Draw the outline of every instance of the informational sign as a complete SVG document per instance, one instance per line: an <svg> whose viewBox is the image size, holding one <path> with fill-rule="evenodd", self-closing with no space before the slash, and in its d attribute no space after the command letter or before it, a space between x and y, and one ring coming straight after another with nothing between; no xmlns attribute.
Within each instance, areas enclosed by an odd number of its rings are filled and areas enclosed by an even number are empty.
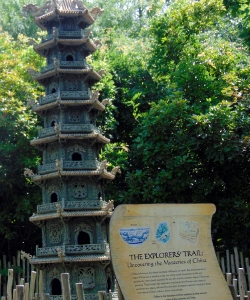
<svg viewBox="0 0 250 300"><path fill-rule="evenodd" d="M117 279L125 300L152 300L156 299L169 300L232 300L231 294L218 264L211 238L211 222L212 216L215 212L215 206L211 204L141 204L137 205L121 205L116 208L110 221L110 245L112 262Z"/></svg>

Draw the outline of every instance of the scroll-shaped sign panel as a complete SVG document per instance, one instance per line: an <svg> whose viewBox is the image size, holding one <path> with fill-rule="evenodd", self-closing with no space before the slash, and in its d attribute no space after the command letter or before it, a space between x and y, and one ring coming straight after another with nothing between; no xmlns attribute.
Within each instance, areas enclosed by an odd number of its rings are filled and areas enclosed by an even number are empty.
<svg viewBox="0 0 250 300"><path fill-rule="evenodd" d="M212 216L215 212L215 206L211 204L141 204L137 205L121 205L116 208L110 221L110 239L111 257L116 277L126 300L152 300L156 299L173 300L232 300L231 294L217 261L211 238L211 222Z"/></svg>

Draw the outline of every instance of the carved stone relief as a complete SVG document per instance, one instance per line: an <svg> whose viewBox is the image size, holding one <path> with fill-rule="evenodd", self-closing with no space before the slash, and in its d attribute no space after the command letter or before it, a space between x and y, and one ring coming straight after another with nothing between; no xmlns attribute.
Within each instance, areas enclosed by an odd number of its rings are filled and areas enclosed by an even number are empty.
<svg viewBox="0 0 250 300"><path fill-rule="evenodd" d="M75 144L71 146L70 145L67 149L67 152L71 154L77 152L84 154L86 151L86 145L84 142L83 144L79 145L81 144Z"/></svg>
<svg viewBox="0 0 250 300"><path fill-rule="evenodd" d="M62 239L62 235L61 226L58 224L52 224L51 226L50 224L49 231L49 237L51 244L56 244L60 243Z"/></svg>
<svg viewBox="0 0 250 300"><path fill-rule="evenodd" d="M87 187L87 186L86 182L76 182L71 185L72 189L72 194L75 199L77 199L86 198L88 194Z"/></svg>
<svg viewBox="0 0 250 300"><path fill-rule="evenodd" d="M69 22L64 22L63 25L63 29L66 31L72 31L76 29L75 24L72 22L71 22L67 21Z"/></svg>
<svg viewBox="0 0 250 300"><path fill-rule="evenodd" d="M83 284L83 285L85 289L89 289L94 288L95 284L95 275L94 268L90 267L83 267L78 269L78 277L77 275L78 282L84 283Z"/></svg>
<svg viewBox="0 0 250 300"><path fill-rule="evenodd" d="M68 79L67 84L67 91L75 91L79 90L79 81L76 79Z"/></svg>
<svg viewBox="0 0 250 300"><path fill-rule="evenodd" d="M75 231L79 232L80 231L92 232L92 228L93 230L92 226L84 222L83 222L79 224L76 224L75 229Z"/></svg>
<svg viewBox="0 0 250 300"><path fill-rule="evenodd" d="M81 119L81 111L77 110L70 110L68 113L68 118L70 123L80 123Z"/></svg>

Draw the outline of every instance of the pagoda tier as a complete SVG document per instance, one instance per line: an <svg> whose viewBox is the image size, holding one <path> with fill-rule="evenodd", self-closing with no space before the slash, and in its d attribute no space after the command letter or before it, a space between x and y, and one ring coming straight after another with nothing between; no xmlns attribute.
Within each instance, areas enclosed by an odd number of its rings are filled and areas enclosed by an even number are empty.
<svg viewBox="0 0 250 300"><path fill-rule="evenodd" d="M82 37L81 32L82 31L77 31L74 33L75 37L74 39L72 38L65 38L63 32L64 34L63 30L61 33L56 30L54 30L53 34L47 36L42 38L42 44L38 44L34 45L34 50L40 55L46 57L49 50L54 48L56 45L62 51L68 46L77 45L81 46L81 53L86 57L94 52L98 47L87 35Z"/></svg>
<svg viewBox="0 0 250 300"><path fill-rule="evenodd" d="M42 116L47 110L52 109L57 107L58 108L67 106L68 107L80 106L82 107L86 106L86 109L90 111L94 109L98 111L102 111L105 110L105 106L101 103L95 99L85 100L68 100L58 99L58 97L54 97L51 99L46 99L48 101L45 101L45 97L40 97L39 100L40 103L29 100L29 102L33 109L36 113Z"/></svg>
<svg viewBox="0 0 250 300"><path fill-rule="evenodd" d="M98 176L98 178L102 178L105 179L110 180L114 179L115 176L111 174L111 173L104 170L105 171L98 171L100 170L94 171L77 171L73 170L75 171L66 171L52 172L48 174L44 175L34 174L36 175L31 176L31 179L35 182L39 182L44 180L54 178L61 177L66 176L64 177L73 176L94 176Z"/></svg>
<svg viewBox="0 0 250 300"><path fill-rule="evenodd" d="M100 14L101 10L95 8L90 11L86 7L81 0L60 0L56 1L47 1L43 6L39 7L33 4L29 4L24 6L23 10L30 13L34 18L35 23L43 30L47 30L49 32L55 27L64 29L64 31L72 30L72 27L79 29L84 29L89 26L93 24L98 14ZM67 20L64 18L67 17Z"/></svg>
<svg viewBox="0 0 250 300"><path fill-rule="evenodd" d="M108 241L108 231L109 221L113 208L113 201L106 201L104 187L107 181L114 179L119 167L114 168L111 172L107 172L107 160L100 161L99 154L102 147L109 142L96 125L96 117L104 110L108 100L99 101L99 91L92 92L92 86L102 78L102 72L96 72L86 61L86 57L95 51L99 47L99 42L94 42L89 39L89 33L85 30L102 11L96 7L89 11L80 0L51 0L39 8L31 4L25 6L25 10L31 12L37 25L47 32L40 45L34 45L34 50L40 55L46 58L46 66L42 68L41 72L33 74L35 80L45 87L45 95L40 97L37 101L29 102L35 112L43 118L43 128L39 129L37 138L31 141L31 144L41 150L43 154L42 164L38 166L37 175L27 168L24 173L42 188L42 203L37 206L37 211L30 217L30 221L40 227L42 232L42 246L37 246L35 256L28 257L31 263L43 271L43 292L50 294L53 300L61 300L61 290L60 273L69 272L71 277L72 300L75 296L75 283L82 282L84 287L86 300L98 300L98 291L114 289L114 276L110 263L110 257Z"/></svg>
<svg viewBox="0 0 250 300"><path fill-rule="evenodd" d="M94 19L87 9L83 7L83 9L79 10L75 8L72 9L68 7L62 7L64 6L54 8L51 6L47 13L39 17L35 17L35 23L43 30L47 30L49 34L50 33L52 28L53 31L53 27L57 27L59 30L63 28L65 32L72 30L73 25L75 28L76 26L81 29L84 29L94 23ZM64 22L62 21L66 21L62 18L66 16L71 22ZM65 0L61 1L65 3Z"/></svg>
<svg viewBox="0 0 250 300"><path fill-rule="evenodd" d="M39 82L41 84L47 86L49 79L55 80L61 78L65 79L65 78L74 76L74 80L76 76L73 75L79 75L82 77L77 77L85 81L87 78L90 83L91 81L91 85L95 83L101 79L101 76L96 72L92 69L88 67L81 69L76 69L58 68L53 64L51 70L46 70L46 72L44 72L35 76L35 80ZM47 69L51 68L47 65ZM67 76L62 76L65 75ZM69 94L68 97L70 96Z"/></svg>
<svg viewBox="0 0 250 300"><path fill-rule="evenodd" d="M38 265L46 263L51 264L60 264L63 262L87 262L110 261L109 246L103 232L107 233L108 228L105 222L103 222L106 218L111 216L111 212L113 203L109 203L103 211L85 211L83 214L76 211L66 212L58 205L57 208L57 213L46 214L37 216L33 216L29 219L42 229L43 240L42 247L36 247L36 256L31 258L31 263ZM71 232L78 232L83 230L88 233L89 243L85 244L78 244L78 235L76 234L72 235Z"/></svg>
<svg viewBox="0 0 250 300"><path fill-rule="evenodd" d="M38 205L37 210L37 214L33 214L30 218L30 221L39 226L40 222L45 220L61 218L62 217L66 218L81 217L95 217L100 218L104 217L105 218L110 217L113 207L113 202L111 201L107 202L102 200L100 201L93 200L91 201L66 201L63 198L62 201L58 201L58 203L49 203ZM83 210L85 211L78 211Z"/></svg>
<svg viewBox="0 0 250 300"><path fill-rule="evenodd" d="M63 133L63 130L56 133L54 128L50 130L50 129L45 128L44 130L40 130L40 138L35 139L30 142L34 146L43 145L46 143L51 143L55 141L60 141L73 140L71 139L78 140L85 140L90 139L94 140L92 142L104 143L104 144L109 142L109 139L106 138L95 130L91 130L92 132L87 134L87 133L83 134L79 133L71 134L70 133L66 134ZM68 126L63 127L63 125L57 125L63 128L66 132L72 130L72 127ZM83 125L81 129L81 127L77 129L78 133L80 131L84 131L85 129Z"/></svg>

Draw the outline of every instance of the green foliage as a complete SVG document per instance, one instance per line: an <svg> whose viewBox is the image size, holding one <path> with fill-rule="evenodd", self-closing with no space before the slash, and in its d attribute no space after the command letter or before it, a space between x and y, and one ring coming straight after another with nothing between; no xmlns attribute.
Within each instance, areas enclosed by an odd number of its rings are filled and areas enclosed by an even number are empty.
<svg viewBox="0 0 250 300"><path fill-rule="evenodd" d="M1 27L3 31L7 31L9 34L15 38L20 34L24 34L30 38L35 36L38 28L34 23L32 16L24 16L22 10L23 6L31 2L30 0L6 0L4 1L0 1L0 11L1 9L0 21ZM45 2L42 0L36 0L32 2L40 6Z"/></svg>
<svg viewBox="0 0 250 300"><path fill-rule="evenodd" d="M176 84L176 88L183 91L185 97L196 105L198 105L200 109L205 110L212 105L224 100L233 101L237 100L237 93L239 97L248 89L249 81L248 76L250 59L246 53L246 49L242 44L234 43L221 38L212 31L207 33L198 35L192 42L188 42L183 47L180 61L175 65L175 69L171 75L170 80Z"/></svg>
<svg viewBox="0 0 250 300"><path fill-rule="evenodd" d="M249 15L250 9L250 1L248 0L224 0L224 3L228 10L236 19L237 16L240 20L240 24L235 24L240 30L241 36L248 44L249 47L250 43L250 13Z"/></svg>
<svg viewBox="0 0 250 300"><path fill-rule="evenodd" d="M114 31L116 36L118 37L122 35L137 37L142 29L146 26L148 20L159 12L164 4L163 0L158 1L152 0L138 0L132 1L126 0L108 0L110 1L102 0L88 0L85 4L89 7L98 6L105 10L100 18L98 18L93 29L94 35L99 37L103 37L107 31L112 30Z"/></svg>
<svg viewBox="0 0 250 300"><path fill-rule="evenodd" d="M151 75L147 69L147 66L144 60L144 56L146 56L147 41L140 39L138 41L122 35L117 38L113 36L113 32L111 30L104 40L105 44L98 53L94 55L93 59L99 61L105 62L108 68L106 67L110 82L112 81L112 93L111 97L113 106L113 116L116 122L110 133L113 142L121 142L130 145L135 136L133 132L138 123L141 114L149 109L149 103L162 94L162 91L157 92Z"/></svg>
<svg viewBox="0 0 250 300"><path fill-rule="evenodd" d="M145 115L138 132L138 137L134 146L135 155L138 161L137 170L127 175L127 191L123 194L124 200L129 199L136 203L140 202L147 203L163 202L170 203L184 203L211 202L216 204L218 210L213 225L217 229L214 239L223 238L223 243L233 244L240 241L247 232L249 225L248 189L247 185L249 181L249 142L246 138L250 131L249 107L250 99L247 97L235 106L231 106L226 103L220 103L210 107L207 113L199 113L194 106L180 95L175 95L174 99L168 98L153 105L150 111Z"/></svg>
<svg viewBox="0 0 250 300"><path fill-rule="evenodd" d="M28 73L28 68L32 67L36 68L41 65L41 61L28 44L27 38L21 35L14 41L12 37L5 32L0 32L0 60L2 61L0 75L0 132L1 136L0 147L0 225L1 247L2 251L9 252L27 248L32 244L31 233L35 231L35 227L29 224L28 218L35 209L40 197L39 188L34 187L30 182L25 180L23 173L24 167L34 168L37 162L37 153L35 149L30 146L30 139L34 137L37 120L35 114L26 105L27 98L33 98L38 96L39 90ZM13 246L13 250L9 248Z"/></svg>
<svg viewBox="0 0 250 300"><path fill-rule="evenodd" d="M165 14L153 19L153 23L150 30L151 40L151 44L154 54L151 58L150 62L150 66L154 73L156 81L159 75L162 82L164 76L167 84L169 81L169 72L174 71L175 65L180 62L182 55L183 48L188 42L192 43L192 41L196 36L196 35L207 31L214 27L225 13L225 9L220 1L214 0L209 1L205 0L190 3L184 0L182 1L175 1L168 9Z"/></svg>
<svg viewBox="0 0 250 300"><path fill-rule="evenodd" d="M234 23L231 17L225 16L225 9L220 1L198 1L191 4L181 0L176 0L168 8L165 14L154 19L150 31L151 49L145 55L153 82L152 86L155 99L151 98L151 108L147 111L139 110L137 119L138 125L134 127L128 160L127 170L122 192L117 196L120 201L136 203L183 203L212 202L218 208L213 223L213 236L217 246L236 244L242 242L250 226L248 198L249 166L249 139L250 129L249 106L249 79L250 63L248 51L239 37L239 32L233 28Z"/></svg>

